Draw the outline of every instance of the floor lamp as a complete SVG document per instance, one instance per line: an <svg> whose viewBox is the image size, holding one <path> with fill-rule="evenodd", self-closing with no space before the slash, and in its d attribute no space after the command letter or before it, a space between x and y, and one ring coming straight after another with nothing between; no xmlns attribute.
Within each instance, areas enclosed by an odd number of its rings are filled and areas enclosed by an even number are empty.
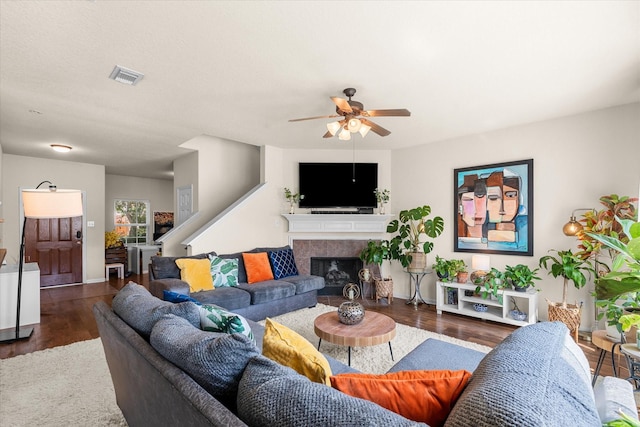
<svg viewBox="0 0 640 427"><path fill-rule="evenodd" d="M27 218L40 219L47 218L62 218L82 216L83 212L81 190L59 190L50 181L43 181L34 189L22 189L22 198L24 214L24 218L20 240L19 264L18 273L16 319L15 329L0 332L0 343L30 338L34 327L20 327L20 317L22 286L22 280L24 261L25 233ZM48 189L38 189L45 183L49 184Z"/></svg>

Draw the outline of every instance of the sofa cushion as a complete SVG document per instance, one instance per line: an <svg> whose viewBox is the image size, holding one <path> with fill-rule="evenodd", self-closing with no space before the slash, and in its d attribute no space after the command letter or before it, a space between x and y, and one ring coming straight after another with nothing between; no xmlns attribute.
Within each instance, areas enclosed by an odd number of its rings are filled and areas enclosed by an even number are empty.
<svg viewBox="0 0 640 427"><path fill-rule="evenodd" d="M279 280L291 283L295 286L295 290L296 294L300 294L316 290L324 289L325 285L325 281L323 277L312 275L299 275L293 276L285 277Z"/></svg>
<svg viewBox="0 0 640 427"><path fill-rule="evenodd" d="M246 291L237 287L223 287L208 291L204 291L192 294L191 297L203 304L214 304L232 311L241 308L248 307L251 303L251 295Z"/></svg>
<svg viewBox="0 0 640 427"><path fill-rule="evenodd" d="M269 318L266 318L262 350L263 355L283 365L291 368L310 379L311 381L327 385L331 385L330 381L331 369L327 360L316 348L303 337L290 329L276 322Z"/></svg>
<svg viewBox="0 0 640 427"><path fill-rule="evenodd" d="M289 248L285 249L267 252L273 273L274 279L278 280L284 277L295 276L299 274L294 258L293 251Z"/></svg>
<svg viewBox="0 0 640 427"><path fill-rule="evenodd" d="M209 259L205 258L206 259L176 259L176 264L180 269L180 278L189 284L190 292L196 292L214 289L213 281L210 269L211 265Z"/></svg>
<svg viewBox="0 0 640 427"><path fill-rule="evenodd" d="M362 398L376 403L411 420L424 422L432 426L442 426L458 398L464 389L471 375L468 371L462 370L455 371L447 370L403 371L379 375L358 373L337 375L330 378L332 387L351 396Z"/></svg>
<svg viewBox="0 0 640 427"><path fill-rule="evenodd" d="M226 334L202 331L183 319L172 315L166 315L156 323L151 334L150 343L161 355L187 373L207 391L227 405L234 405L238 384L246 365L250 358L260 355L258 350L249 338L240 334Z"/></svg>
<svg viewBox="0 0 640 427"><path fill-rule="evenodd" d="M496 347L480 362L468 385L447 419L445 426L563 426L568 425L601 426L595 403L593 392L581 366L576 366L575 356L583 353L569 336L567 327L562 322L542 322L519 328Z"/></svg>
<svg viewBox="0 0 640 427"><path fill-rule="evenodd" d="M249 361L239 383L237 402L238 415L248 425L288 427L311 426L371 426L398 427L424 425L404 418L372 402L352 397L324 385L312 382L291 369L262 356L258 356Z"/></svg>
<svg viewBox="0 0 640 427"><path fill-rule="evenodd" d="M189 323L195 327L199 327L200 321L200 313L197 305L191 302L183 302L178 304L174 304L155 297L144 287L133 282L128 282L114 297L112 303L112 308L115 313L137 332L147 339L148 339L152 329L156 322L165 314L173 314L185 318Z"/></svg>
<svg viewBox="0 0 640 427"><path fill-rule="evenodd" d="M238 283L238 258L223 259L215 255L209 255L210 263L210 271L213 281L214 288L227 287L235 287Z"/></svg>
<svg viewBox="0 0 640 427"><path fill-rule="evenodd" d="M603 423L615 420L621 418L620 411L634 419L638 419L638 413L634 397L633 388L630 382L620 378L612 377L599 377L594 387L594 393L596 402L596 406L600 419Z"/></svg>
<svg viewBox="0 0 640 427"><path fill-rule="evenodd" d="M207 258L209 254L216 255L215 251L207 253L199 254L191 256L174 257L158 256L150 256L151 264L151 268L153 271L153 275L154 279L176 278L180 278L180 270L176 264L175 261L180 258L197 259Z"/></svg>
<svg viewBox="0 0 640 427"><path fill-rule="evenodd" d="M285 281L268 280L251 284L239 284L238 288L250 294L252 305L262 304L296 295L296 288L294 284Z"/></svg>
<svg viewBox="0 0 640 427"><path fill-rule="evenodd" d="M482 352L433 338L428 338L406 355L391 368L387 372L394 372L410 370L465 370L473 372L486 354Z"/></svg>
<svg viewBox="0 0 640 427"><path fill-rule="evenodd" d="M204 304L200 306L200 328L205 331L226 333L231 334L238 333L246 336L255 343L254 335L250 326L246 319L242 316L228 311L222 308L212 304Z"/></svg>
<svg viewBox="0 0 640 427"><path fill-rule="evenodd" d="M242 254L247 275L247 283L250 284L274 279L273 273L269 261L268 256L266 252L261 252L259 253L244 253Z"/></svg>

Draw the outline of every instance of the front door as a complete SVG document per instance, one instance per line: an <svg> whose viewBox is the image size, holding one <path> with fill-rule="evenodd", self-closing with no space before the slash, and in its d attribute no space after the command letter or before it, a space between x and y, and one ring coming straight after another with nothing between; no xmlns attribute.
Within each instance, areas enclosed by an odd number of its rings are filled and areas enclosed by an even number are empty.
<svg viewBox="0 0 640 427"><path fill-rule="evenodd" d="M44 287L58 285L78 283L82 283L82 232L82 217L62 218L38 219L27 218L25 232L25 262L37 262L40 270L40 286Z"/></svg>

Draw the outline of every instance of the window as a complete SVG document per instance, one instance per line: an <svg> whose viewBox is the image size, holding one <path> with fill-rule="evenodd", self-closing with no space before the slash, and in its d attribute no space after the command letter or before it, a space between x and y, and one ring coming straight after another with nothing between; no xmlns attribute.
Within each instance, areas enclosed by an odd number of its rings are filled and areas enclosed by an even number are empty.
<svg viewBox="0 0 640 427"><path fill-rule="evenodd" d="M115 230L121 237L122 241L126 244L147 244L148 231L150 222L149 215L149 202L138 200L115 200L114 217Z"/></svg>

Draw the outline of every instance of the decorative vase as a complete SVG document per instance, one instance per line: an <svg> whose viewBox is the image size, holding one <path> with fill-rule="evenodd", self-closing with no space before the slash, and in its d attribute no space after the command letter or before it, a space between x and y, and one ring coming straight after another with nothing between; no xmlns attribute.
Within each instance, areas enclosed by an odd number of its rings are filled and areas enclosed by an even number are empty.
<svg viewBox="0 0 640 427"><path fill-rule="evenodd" d="M379 213L380 215L384 215L385 213L385 205L384 203L380 203Z"/></svg>
<svg viewBox="0 0 640 427"><path fill-rule="evenodd" d="M511 310L510 312L510 316L515 320L522 321L526 320L527 316L527 313L519 311L520 310Z"/></svg>
<svg viewBox="0 0 640 427"><path fill-rule="evenodd" d="M365 313L364 307L359 302L353 301L346 301L341 304L338 309L338 317L340 322L344 324L350 325L354 325L360 323L364 319Z"/></svg>
<svg viewBox="0 0 640 427"><path fill-rule="evenodd" d="M454 288L447 288L447 304L457 305L458 304L458 300L457 296L458 294L458 290Z"/></svg>
<svg viewBox="0 0 640 427"><path fill-rule="evenodd" d="M295 204L292 202L290 202L290 205L289 214L295 214Z"/></svg>
<svg viewBox="0 0 640 427"><path fill-rule="evenodd" d="M476 303L473 306L475 311L480 312L487 312L488 310L488 306L484 304Z"/></svg>

